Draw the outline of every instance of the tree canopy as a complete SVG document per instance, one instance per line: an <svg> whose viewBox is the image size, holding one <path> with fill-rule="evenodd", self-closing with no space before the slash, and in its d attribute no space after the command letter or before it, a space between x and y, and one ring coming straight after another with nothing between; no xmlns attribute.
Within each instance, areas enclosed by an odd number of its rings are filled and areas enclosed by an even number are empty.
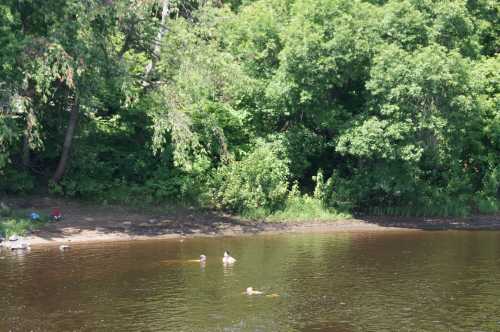
<svg viewBox="0 0 500 332"><path fill-rule="evenodd" d="M338 211L406 215L466 215L472 213L497 213L500 209L500 4L492 0L381 0L259 0L255 1L167 0L4 0L0 9L0 191L13 194L44 192L65 196L105 201L170 202L196 204L241 213L260 210L264 215L283 210L301 194L320 201L323 208Z"/></svg>

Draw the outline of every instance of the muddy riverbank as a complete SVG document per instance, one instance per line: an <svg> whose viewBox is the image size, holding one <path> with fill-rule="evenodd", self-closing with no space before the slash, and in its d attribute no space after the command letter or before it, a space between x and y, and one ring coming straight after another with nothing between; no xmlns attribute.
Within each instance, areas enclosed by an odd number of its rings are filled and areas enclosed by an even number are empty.
<svg viewBox="0 0 500 332"><path fill-rule="evenodd" d="M371 217L359 217L351 219L318 222L313 220L301 223L289 222L278 222L252 221L229 215L187 208L134 208L116 205L98 205L45 197L34 197L23 199L4 199L12 208L48 214L55 207L60 208L64 216L62 221L49 223L43 227L33 231L26 238L33 245L55 244L69 242L99 242L162 239L181 239L191 237L236 236L241 235L316 232L320 233L333 232L363 232L460 229L465 230L500 230L500 216L477 216L460 219Z"/></svg>

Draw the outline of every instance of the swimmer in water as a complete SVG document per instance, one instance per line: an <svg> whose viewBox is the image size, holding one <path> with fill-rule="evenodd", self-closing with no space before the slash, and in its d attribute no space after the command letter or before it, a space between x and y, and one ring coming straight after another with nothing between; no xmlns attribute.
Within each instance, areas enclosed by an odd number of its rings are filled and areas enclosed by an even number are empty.
<svg viewBox="0 0 500 332"><path fill-rule="evenodd" d="M199 259L188 260L188 262L195 263L193 262L198 262L202 264L205 264L207 259L207 257L203 254L202 253L199 257ZM168 261L164 261L164 262L168 262ZM172 261L170 261L170 262L174 262Z"/></svg>
<svg viewBox="0 0 500 332"><path fill-rule="evenodd" d="M262 295L263 293L263 292L255 290L254 291L252 287L247 287L245 293L247 295Z"/></svg>

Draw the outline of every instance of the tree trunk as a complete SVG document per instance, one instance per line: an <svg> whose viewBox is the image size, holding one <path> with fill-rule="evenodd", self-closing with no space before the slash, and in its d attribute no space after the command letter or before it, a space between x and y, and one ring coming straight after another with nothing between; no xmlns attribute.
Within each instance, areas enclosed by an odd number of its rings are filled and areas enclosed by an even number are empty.
<svg viewBox="0 0 500 332"><path fill-rule="evenodd" d="M25 133L23 138L23 142L22 161L23 167L27 169L30 165L30 148L28 135L29 134Z"/></svg>
<svg viewBox="0 0 500 332"><path fill-rule="evenodd" d="M163 0L162 6L161 23L160 28L154 42L155 44L153 50L153 56L151 60L146 67L145 72L145 80L147 80L150 74L154 69L157 61L160 55L161 45L162 40L164 35L166 31L166 20L170 14L170 0Z"/></svg>
<svg viewBox="0 0 500 332"><path fill-rule="evenodd" d="M33 103L35 92L32 84L28 81L28 87L23 91L22 95L25 99L24 101L25 105L28 105L26 111L26 126L24 131L22 153L22 164L25 169L28 169L30 165L30 159L31 141L33 138L33 127L36 122L36 119L33 108Z"/></svg>
<svg viewBox="0 0 500 332"><path fill-rule="evenodd" d="M51 180L56 183L60 181L64 174L66 169L67 161L68 161L75 130L76 129L79 112L79 106L77 97L75 95L71 110L70 117L68 127L66 133L62 152L60 160L57 168Z"/></svg>

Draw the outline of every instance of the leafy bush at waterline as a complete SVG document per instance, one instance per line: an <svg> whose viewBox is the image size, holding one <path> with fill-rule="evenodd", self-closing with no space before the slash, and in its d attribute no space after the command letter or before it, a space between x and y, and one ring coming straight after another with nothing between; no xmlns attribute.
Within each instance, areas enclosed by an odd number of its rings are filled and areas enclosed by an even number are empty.
<svg viewBox="0 0 500 332"><path fill-rule="evenodd" d="M212 183L213 197L215 206L234 212L240 212L255 210L261 210L269 212L273 211L283 206L288 192L288 182L289 172L287 162L280 158L277 146L269 143L260 143L255 149L240 161L235 161L220 167L216 172Z"/></svg>
<svg viewBox="0 0 500 332"><path fill-rule="evenodd" d="M275 212L267 217L266 220L273 221L289 221L293 222L310 221L330 221L349 218L352 216L347 213L343 213L339 212L333 208L326 207L324 203L319 199L305 194L303 195L292 195L287 199L283 209Z"/></svg>
<svg viewBox="0 0 500 332"><path fill-rule="evenodd" d="M41 227L47 222L47 218L42 218L41 220L35 221L26 218L10 217L5 218L0 218L0 234L6 238L12 235L16 235L23 236L31 231Z"/></svg>

